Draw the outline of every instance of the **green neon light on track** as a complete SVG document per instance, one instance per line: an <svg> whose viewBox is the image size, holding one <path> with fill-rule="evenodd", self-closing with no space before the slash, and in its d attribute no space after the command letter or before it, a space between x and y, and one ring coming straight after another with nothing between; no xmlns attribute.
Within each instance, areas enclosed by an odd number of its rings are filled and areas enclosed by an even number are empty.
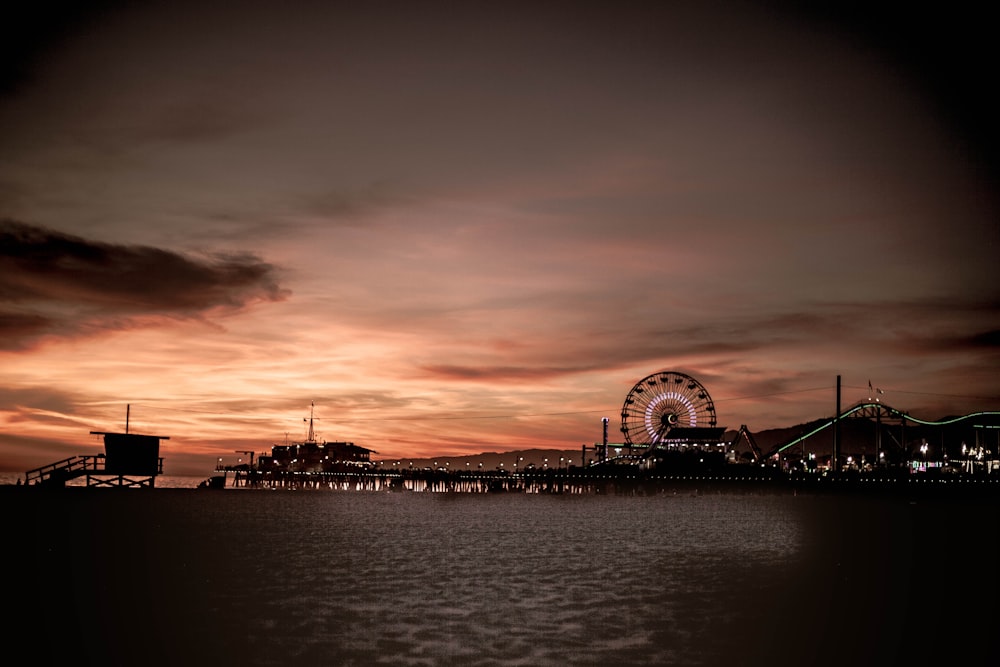
<svg viewBox="0 0 1000 667"><path fill-rule="evenodd" d="M979 416L1000 416L1000 411L983 411L940 421L928 421L915 418L899 410L881 403L862 403L841 414L840 419L847 417L862 409L873 408L884 410L890 414L918 424L932 426L942 426ZM778 454L833 425L838 420L832 419L807 433L774 450L773 454Z"/></svg>

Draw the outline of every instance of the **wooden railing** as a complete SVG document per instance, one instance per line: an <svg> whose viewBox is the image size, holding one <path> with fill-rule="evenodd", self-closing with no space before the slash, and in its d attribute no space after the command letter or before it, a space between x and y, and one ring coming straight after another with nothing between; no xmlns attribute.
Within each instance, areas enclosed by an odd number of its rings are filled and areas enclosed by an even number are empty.
<svg viewBox="0 0 1000 667"><path fill-rule="evenodd" d="M111 473L107 471L105 454L84 455L67 458L26 472L26 484L33 484L62 486L69 480L87 475L87 486L104 484L114 486L129 486L133 485L144 486L148 483L127 479L135 474L128 475L117 471ZM148 480L157 475L163 474L163 457L158 457L156 471L151 475L147 471L138 476ZM98 476L117 475L117 482L108 482L101 480Z"/></svg>
<svg viewBox="0 0 1000 667"><path fill-rule="evenodd" d="M105 468L105 458L103 454L91 455L75 456L31 470L26 472L26 484L39 484L72 479L88 473L101 473Z"/></svg>

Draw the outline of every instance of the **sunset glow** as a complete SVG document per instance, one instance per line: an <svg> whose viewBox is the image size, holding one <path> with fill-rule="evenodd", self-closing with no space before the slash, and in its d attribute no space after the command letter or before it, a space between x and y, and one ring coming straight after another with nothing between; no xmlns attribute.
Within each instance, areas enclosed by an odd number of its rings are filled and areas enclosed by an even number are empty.
<svg viewBox="0 0 1000 667"><path fill-rule="evenodd" d="M716 404L719 426L760 430L831 416L837 375L843 376L845 405L868 397L871 381L886 403L925 419L1000 408L997 203L991 174L967 129L943 112L925 82L873 43L798 16L736 4L708 13L593 3L570 18L559 11L497 4L494 11L416 3L367 10L313 2L277 13L267 3L152 3L98 11L23 54L22 71L5 75L0 122L0 470L22 471L101 447L90 431L131 431L169 436L162 450L168 474L201 474L220 458L304 437L312 402L319 438L355 442L388 459L534 448L572 449L599 441L605 416L616 439L623 400L636 381L661 369L689 374L707 388Z"/></svg>

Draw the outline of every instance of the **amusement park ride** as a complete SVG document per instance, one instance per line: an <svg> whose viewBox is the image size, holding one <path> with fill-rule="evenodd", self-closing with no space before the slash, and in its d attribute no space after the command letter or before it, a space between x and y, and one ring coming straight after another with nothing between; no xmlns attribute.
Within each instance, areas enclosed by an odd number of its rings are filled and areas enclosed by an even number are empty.
<svg viewBox="0 0 1000 667"><path fill-rule="evenodd" d="M706 388L690 375L673 371L660 371L640 379L627 394L621 412L622 443L609 444L607 434L608 420L604 419L604 438L602 443L593 445L597 456L595 464L619 463L653 467L677 461L679 455L696 453L701 461L710 456L737 463L736 448L744 442L749 450L750 461L756 464L776 463L795 448L825 431L832 436L832 447L829 456L831 471L840 471L844 462L851 460L842 452L841 425L866 421L873 425L874 461L883 463L888 444L906 455L910 453L906 427L932 427L937 429L943 442L945 430L951 428L951 435L962 443L954 445L960 458L982 460L984 452L997 456L1000 449L1000 435L993 450L983 447L988 433L1000 433L1000 411L981 412L935 421L918 419L901 410L886 405L879 399L864 401L841 411L840 403L841 377L837 376L837 404L834 417L815 423L804 432L776 444L763 451L745 424L734 433L718 426L715 404ZM943 444L939 447L940 459L947 459L948 447ZM925 439L920 452L927 453Z"/></svg>
<svg viewBox="0 0 1000 667"><path fill-rule="evenodd" d="M653 462L667 452L693 450L724 452L728 446L724 439L726 429L718 426L714 402L705 387L693 377L680 372L662 371L647 376L637 382L625 399L621 413L622 443L612 445L607 442L607 424L605 420L605 439L597 448L598 463L618 462L623 463Z"/></svg>

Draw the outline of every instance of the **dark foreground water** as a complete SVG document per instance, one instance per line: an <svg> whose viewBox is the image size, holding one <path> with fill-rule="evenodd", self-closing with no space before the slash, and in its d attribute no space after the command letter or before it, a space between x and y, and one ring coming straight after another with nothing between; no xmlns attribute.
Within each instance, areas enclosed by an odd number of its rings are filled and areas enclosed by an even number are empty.
<svg viewBox="0 0 1000 667"><path fill-rule="evenodd" d="M3 651L9 656L24 652L29 663L97 665L1000 665L998 502L745 494L686 495L641 497L253 491L67 489L55 492L9 487L0 491L9 601Z"/></svg>

